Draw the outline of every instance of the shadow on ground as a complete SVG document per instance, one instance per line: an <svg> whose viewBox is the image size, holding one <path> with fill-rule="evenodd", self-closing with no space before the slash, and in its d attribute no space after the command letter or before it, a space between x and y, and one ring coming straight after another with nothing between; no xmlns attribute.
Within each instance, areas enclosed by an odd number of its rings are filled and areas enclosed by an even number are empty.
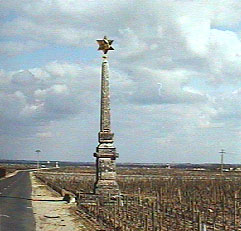
<svg viewBox="0 0 241 231"><path fill-rule="evenodd" d="M1 198L14 199L26 200L35 201L42 201L45 202L43 201L48 202L63 202L63 200L47 200L35 199L20 197L8 196L0 195L0 200Z"/></svg>

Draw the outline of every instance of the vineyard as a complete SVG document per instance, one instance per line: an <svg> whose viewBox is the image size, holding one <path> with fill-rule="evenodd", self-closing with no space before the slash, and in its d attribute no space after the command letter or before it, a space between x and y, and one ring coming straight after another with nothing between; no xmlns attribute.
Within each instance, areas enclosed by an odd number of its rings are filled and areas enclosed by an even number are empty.
<svg viewBox="0 0 241 231"><path fill-rule="evenodd" d="M221 230L234 231L241 231L241 173L235 172L228 172L223 175L216 172L174 170L170 169L140 169L118 169L118 183L121 189L122 197L116 199L115 203L109 204L103 206L97 199L95 203L80 205L80 209L84 210L98 221L105 224L111 230L136 231L168 231L217 231ZM92 193L94 181L94 169L82 169L71 171L66 169L66 172L48 172L36 173L41 179L57 186L65 189L74 193L78 196L84 193Z"/></svg>

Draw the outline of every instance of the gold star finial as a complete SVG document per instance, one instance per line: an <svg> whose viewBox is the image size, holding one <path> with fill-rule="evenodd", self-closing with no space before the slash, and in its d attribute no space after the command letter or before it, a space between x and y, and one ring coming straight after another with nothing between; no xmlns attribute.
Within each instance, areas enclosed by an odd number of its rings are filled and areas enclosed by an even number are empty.
<svg viewBox="0 0 241 231"><path fill-rule="evenodd" d="M114 50L114 48L110 45L112 44L114 40L111 40L107 39L107 36L103 36L105 37L101 40L96 40L99 45L99 46L98 50L102 50L104 54L108 54L106 53L110 50Z"/></svg>

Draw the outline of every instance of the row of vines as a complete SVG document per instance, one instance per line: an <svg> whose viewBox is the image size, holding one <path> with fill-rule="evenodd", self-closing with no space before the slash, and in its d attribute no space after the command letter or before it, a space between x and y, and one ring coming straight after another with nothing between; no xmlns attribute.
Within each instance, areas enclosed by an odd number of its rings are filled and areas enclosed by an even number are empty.
<svg viewBox="0 0 241 231"><path fill-rule="evenodd" d="M234 231L241 231L241 179L239 175L231 176L221 176L209 175L205 176L191 175L182 177L173 175L169 172L168 176L149 175L137 176L132 175L118 176L118 182L123 197L117 198L115 203L103 205L97 200L93 203L88 203L81 205L81 209L85 210L99 221L106 223L111 230L136 231L169 231L217 231L221 230ZM91 193L93 189L94 179L94 175L90 174L76 173L61 174L53 173L38 173L38 176L60 187L73 192L78 196L84 193Z"/></svg>

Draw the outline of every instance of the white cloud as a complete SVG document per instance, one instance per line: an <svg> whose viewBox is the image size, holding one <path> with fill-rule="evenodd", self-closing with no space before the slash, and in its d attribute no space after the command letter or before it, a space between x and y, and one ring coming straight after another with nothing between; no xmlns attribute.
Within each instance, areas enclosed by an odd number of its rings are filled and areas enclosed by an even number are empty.
<svg viewBox="0 0 241 231"><path fill-rule="evenodd" d="M6 41L4 42L0 42L0 55L9 56L14 56L22 53L26 53L34 50L39 49L45 46L46 45L33 41L24 41L20 42L10 41Z"/></svg>
<svg viewBox="0 0 241 231"><path fill-rule="evenodd" d="M37 133L36 136L40 138L52 138L53 136L54 135L50 132L39 132L41 133Z"/></svg>
<svg viewBox="0 0 241 231"><path fill-rule="evenodd" d="M95 40L106 35L116 40L113 44L116 50L110 55L113 120L114 129L124 160L132 158L127 151L133 153L133 161L140 154L143 161L165 161L169 153L174 153L176 159L182 161L181 153L186 153L183 161L188 161L192 152L195 152L192 161L199 161L204 156L203 161L216 160L212 154L221 142L232 148L230 142L236 132L233 131L234 127L240 128L239 93L240 84L241 68L240 15L241 3L231 0L195 1L183 0L141 1L111 1L54 0L50 1L8 0L1 3L0 10L5 12L5 18L1 21L0 36L5 39L0 44L0 54L11 57L46 47L77 47L83 49L96 45ZM68 140L72 153L80 149L78 137L79 135L84 149L89 151L94 144L90 142L92 135L97 133L100 78L100 60L93 60L83 63L70 63L66 58L66 62L55 60L40 66L12 72L4 70L0 71L0 135L7 136L29 137L34 139L46 137L45 142L52 137L59 140L57 148L68 151L68 147L61 144ZM162 145L163 160L157 155L158 145ZM226 132L226 136L218 136L218 129ZM204 150L199 154L197 142ZM48 143L48 148L53 149L53 143ZM126 142L126 135L131 142ZM10 17L11 12L16 12ZM85 60L85 56L79 59ZM209 152L210 156L204 154Z"/></svg>
<svg viewBox="0 0 241 231"><path fill-rule="evenodd" d="M76 80L77 76L75 73L82 69L81 67L75 64L71 68L71 64L60 64L54 63L54 65L50 64L45 67L33 69L33 73L29 70L5 73L2 76L1 80L0 109L1 109L0 120L5 123L0 125L3 134L7 130L11 132L9 128L15 123L22 124L23 129L35 128L36 132L38 132L38 127L44 123L48 124L53 120L65 119L69 117L73 117L82 110L91 110L89 104L91 97L87 97L93 92L81 91L82 84L81 79ZM27 122L29 126L25 126ZM72 71L68 72L69 68ZM67 80L72 79L72 82ZM83 76L87 78L89 76Z"/></svg>

